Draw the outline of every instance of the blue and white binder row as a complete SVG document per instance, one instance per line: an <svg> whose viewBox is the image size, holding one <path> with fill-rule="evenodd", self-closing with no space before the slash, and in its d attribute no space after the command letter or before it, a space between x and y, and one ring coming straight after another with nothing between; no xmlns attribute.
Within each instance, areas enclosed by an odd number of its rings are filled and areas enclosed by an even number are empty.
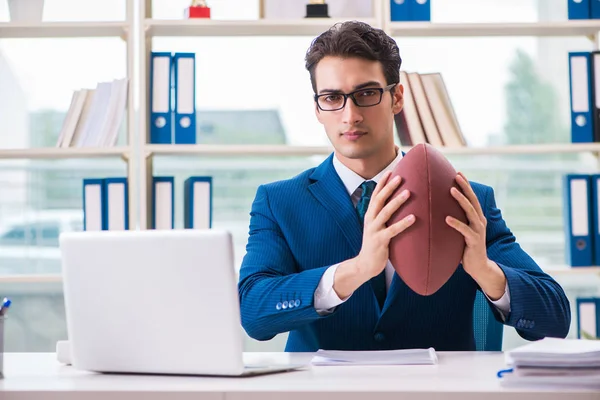
<svg viewBox="0 0 600 400"><path fill-rule="evenodd" d="M403 22L414 21L431 21L431 0L390 0L390 20L394 22L405 21Z"/></svg>
<svg viewBox="0 0 600 400"><path fill-rule="evenodd" d="M577 338L582 339L600 338L600 297L591 297L587 298L576 298L577 318Z"/></svg>
<svg viewBox="0 0 600 400"><path fill-rule="evenodd" d="M587 143L600 141L600 110L593 105L600 104L600 93L594 89L596 82L600 82L600 52L596 51L592 52L569 52L569 69L571 120L571 139L573 143ZM596 98L595 102L592 101Z"/></svg>
<svg viewBox="0 0 600 400"><path fill-rule="evenodd" d="M185 229L208 229L212 228L212 177L204 176L192 176L185 180L184 185L184 219L183 224ZM152 195L152 223L151 225L153 229L175 229L175 179L171 176L153 176Z"/></svg>
<svg viewBox="0 0 600 400"><path fill-rule="evenodd" d="M150 143L155 144L196 144L196 139L195 84L195 53L188 53L151 52L150 82Z"/></svg>
<svg viewBox="0 0 600 400"><path fill-rule="evenodd" d="M568 3L568 20L594 19L600 19L600 2L597 0L566 0Z"/></svg>
<svg viewBox="0 0 600 400"><path fill-rule="evenodd" d="M573 267L582 267L600 265L600 200L599 196L600 184L600 174L566 174L564 178L564 218L566 263Z"/></svg>
<svg viewBox="0 0 600 400"><path fill-rule="evenodd" d="M129 230L129 202L128 183L127 178L117 177L113 178L88 178L83 180L83 194L84 230L88 231L111 230Z"/></svg>

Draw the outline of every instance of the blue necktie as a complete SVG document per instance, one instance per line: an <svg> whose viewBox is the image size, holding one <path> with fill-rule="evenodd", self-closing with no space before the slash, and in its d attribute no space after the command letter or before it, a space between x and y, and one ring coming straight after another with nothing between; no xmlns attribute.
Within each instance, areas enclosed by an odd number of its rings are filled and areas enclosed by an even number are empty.
<svg viewBox="0 0 600 400"><path fill-rule="evenodd" d="M368 207L371 197L376 185L375 181L366 181L361 184L362 193L361 191L361 196L356 206L357 211L362 225L364 224L364 217ZM385 268L380 274L372 278L370 281L381 309L382 309L385 301L386 293Z"/></svg>

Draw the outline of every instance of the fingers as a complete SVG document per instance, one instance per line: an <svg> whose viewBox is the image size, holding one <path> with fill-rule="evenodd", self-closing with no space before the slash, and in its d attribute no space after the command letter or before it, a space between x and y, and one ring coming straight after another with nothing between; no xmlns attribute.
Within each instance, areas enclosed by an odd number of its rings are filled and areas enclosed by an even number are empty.
<svg viewBox="0 0 600 400"><path fill-rule="evenodd" d="M457 189L453 187L451 191L452 196L456 199L465 212L469 221L473 226L477 226L482 223L482 220L470 201Z"/></svg>
<svg viewBox="0 0 600 400"><path fill-rule="evenodd" d="M388 234L388 238L390 239L402 232L412 225L413 225L416 219L415 220L415 215L411 214L386 228L386 233Z"/></svg>
<svg viewBox="0 0 600 400"><path fill-rule="evenodd" d="M456 179L457 182L463 191L464 195L467 197L471 204L475 209L479 217L482 218L484 217L483 211L477 197L472 188L469 182L463 174L459 172Z"/></svg>
<svg viewBox="0 0 600 400"><path fill-rule="evenodd" d="M472 229L461 221L458 220L452 217L448 216L446 219L447 224L456 230L464 236L467 245L471 245L477 242L477 233Z"/></svg>
<svg viewBox="0 0 600 400"><path fill-rule="evenodd" d="M384 207L379 213L376 218L376 224L380 225L384 225L391 218L394 213L401 205L405 203L410 196L410 192L407 190L403 190L401 193L385 205Z"/></svg>
<svg viewBox="0 0 600 400"><path fill-rule="evenodd" d="M391 173L385 175L376 187L370 201L367 213L371 218L369 219L374 219L380 212L384 206L387 200L390 196L398 187L401 181L401 176L396 176L388 181L391 174ZM380 187L380 183L385 179L387 183L386 183Z"/></svg>
<svg viewBox="0 0 600 400"><path fill-rule="evenodd" d="M387 171L381 178L379 182L377 184L372 194L372 197L376 196L382 189L385 186L389 179L392 173L392 171Z"/></svg>

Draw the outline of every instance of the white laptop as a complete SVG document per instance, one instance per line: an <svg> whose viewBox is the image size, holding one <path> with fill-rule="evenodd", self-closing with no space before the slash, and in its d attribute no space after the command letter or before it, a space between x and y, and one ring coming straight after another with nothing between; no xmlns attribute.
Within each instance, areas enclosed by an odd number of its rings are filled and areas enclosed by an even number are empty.
<svg viewBox="0 0 600 400"><path fill-rule="evenodd" d="M232 236L225 230L184 230L102 231L73 232L63 233L60 237L66 316L72 365L77 368L96 372L236 376L294 370L304 365L245 365L243 361L243 335L234 267Z"/></svg>

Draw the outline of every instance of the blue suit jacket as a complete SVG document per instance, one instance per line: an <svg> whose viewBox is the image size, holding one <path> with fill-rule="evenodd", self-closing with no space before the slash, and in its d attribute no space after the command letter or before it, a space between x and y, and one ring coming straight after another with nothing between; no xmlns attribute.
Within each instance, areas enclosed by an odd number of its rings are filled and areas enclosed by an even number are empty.
<svg viewBox="0 0 600 400"><path fill-rule="evenodd" d="M361 249L362 231L358 217L349 195L333 166L331 154L322 164L291 179L259 186L252 206L247 251L240 270L239 291L242 324L248 335L258 340L268 340L280 333L289 332L286 351L315 351L319 349L366 350L434 347L437 351L454 350L475 350L472 318L475 294L479 287L460 265L445 285L431 297L415 294L395 273L382 311L368 282L364 284L344 303L338 306L332 314L320 316L314 308L313 295L327 267L356 256ZM546 337L566 337L571 319L569 302L560 286L549 276L523 251L506 225L496 205L492 188L481 184L471 184L483 208L487 222L487 241L488 257L499 265L506 275L510 293L511 312L505 322L492 304L497 320L516 328L523 339L534 340Z"/></svg>

